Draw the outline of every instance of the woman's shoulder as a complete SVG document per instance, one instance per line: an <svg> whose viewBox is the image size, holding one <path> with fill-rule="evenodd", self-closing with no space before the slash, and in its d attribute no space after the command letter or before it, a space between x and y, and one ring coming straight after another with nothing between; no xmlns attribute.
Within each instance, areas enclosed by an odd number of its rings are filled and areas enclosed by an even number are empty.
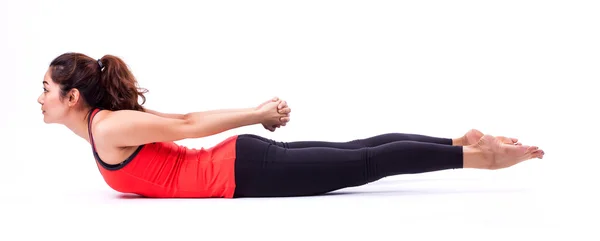
<svg viewBox="0 0 600 241"><path fill-rule="evenodd" d="M193 130L184 119L167 118L158 116L141 111L133 110L102 110L96 114L93 120L93 130L99 135L108 140L116 146L123 147L140 145L153 142L170 142L185 139L190 137Z"/></svg>

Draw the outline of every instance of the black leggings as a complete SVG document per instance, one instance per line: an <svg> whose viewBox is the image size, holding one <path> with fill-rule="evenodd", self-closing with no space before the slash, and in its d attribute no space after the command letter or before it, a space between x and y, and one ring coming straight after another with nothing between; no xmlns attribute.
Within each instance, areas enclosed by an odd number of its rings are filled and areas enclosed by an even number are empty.
<svg viewBox="0 0 600 241"><path fill-rule="evenodd" d="M393 175L421 173L463 167L463 154L461 146L452 146L452 139L400 133L387 133L371 137L345 142L306 141L288 142L279 142L259 136L250 134L243 134L238 136L236 147L236 159L235 170L236 188L234 197L277 197L319 195L344 188L363 185Z"/></svg>

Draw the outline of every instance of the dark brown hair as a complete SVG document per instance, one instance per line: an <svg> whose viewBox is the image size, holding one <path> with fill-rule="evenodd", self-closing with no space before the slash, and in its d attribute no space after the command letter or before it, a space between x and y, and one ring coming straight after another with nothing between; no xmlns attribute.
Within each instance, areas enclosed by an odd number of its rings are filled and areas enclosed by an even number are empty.
<svg viewBox="0 0 600 241"><path fill-rule="evenodd" d="M84 101L90 106L110 110L135 110L144 111L143 105L146 100L144 94L149 91L142 88L138 88L138 84L135 78L123 60L118 57L111 55L106 55L98 60L80 53L64 53L50 62L51 79L60 86L60 99L65 98L70 90L74 88L78 90ZM140 96L142 99L142 104L137 103Z"/></svg>

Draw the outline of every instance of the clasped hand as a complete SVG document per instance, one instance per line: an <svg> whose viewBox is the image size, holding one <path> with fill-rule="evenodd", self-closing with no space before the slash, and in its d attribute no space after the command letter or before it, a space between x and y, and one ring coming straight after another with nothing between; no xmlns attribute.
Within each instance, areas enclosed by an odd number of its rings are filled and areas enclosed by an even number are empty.
<svg viewBox="0 0 600 241"><path fill-rule="evenodd" d="M281 127L286 125L290 120L290 116L291 108L288 106L286 101L282 100L277 97L275 97L258 106L256 109L261 117L261 123L264 128L272 132Z"/></svg>

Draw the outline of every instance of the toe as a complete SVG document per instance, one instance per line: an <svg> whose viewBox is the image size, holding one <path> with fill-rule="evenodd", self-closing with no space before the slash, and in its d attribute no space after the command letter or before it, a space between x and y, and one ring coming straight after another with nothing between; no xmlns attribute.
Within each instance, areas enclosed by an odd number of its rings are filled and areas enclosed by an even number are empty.
<svg viewBox="0 0 600 241"><path fill-rule="evenodd" d="M521 145L520 146L516 146L512 147L515 148L519 154L520 155L526 155L531 153L528 151L530 147L529 146L525 146Z"/></svg>

